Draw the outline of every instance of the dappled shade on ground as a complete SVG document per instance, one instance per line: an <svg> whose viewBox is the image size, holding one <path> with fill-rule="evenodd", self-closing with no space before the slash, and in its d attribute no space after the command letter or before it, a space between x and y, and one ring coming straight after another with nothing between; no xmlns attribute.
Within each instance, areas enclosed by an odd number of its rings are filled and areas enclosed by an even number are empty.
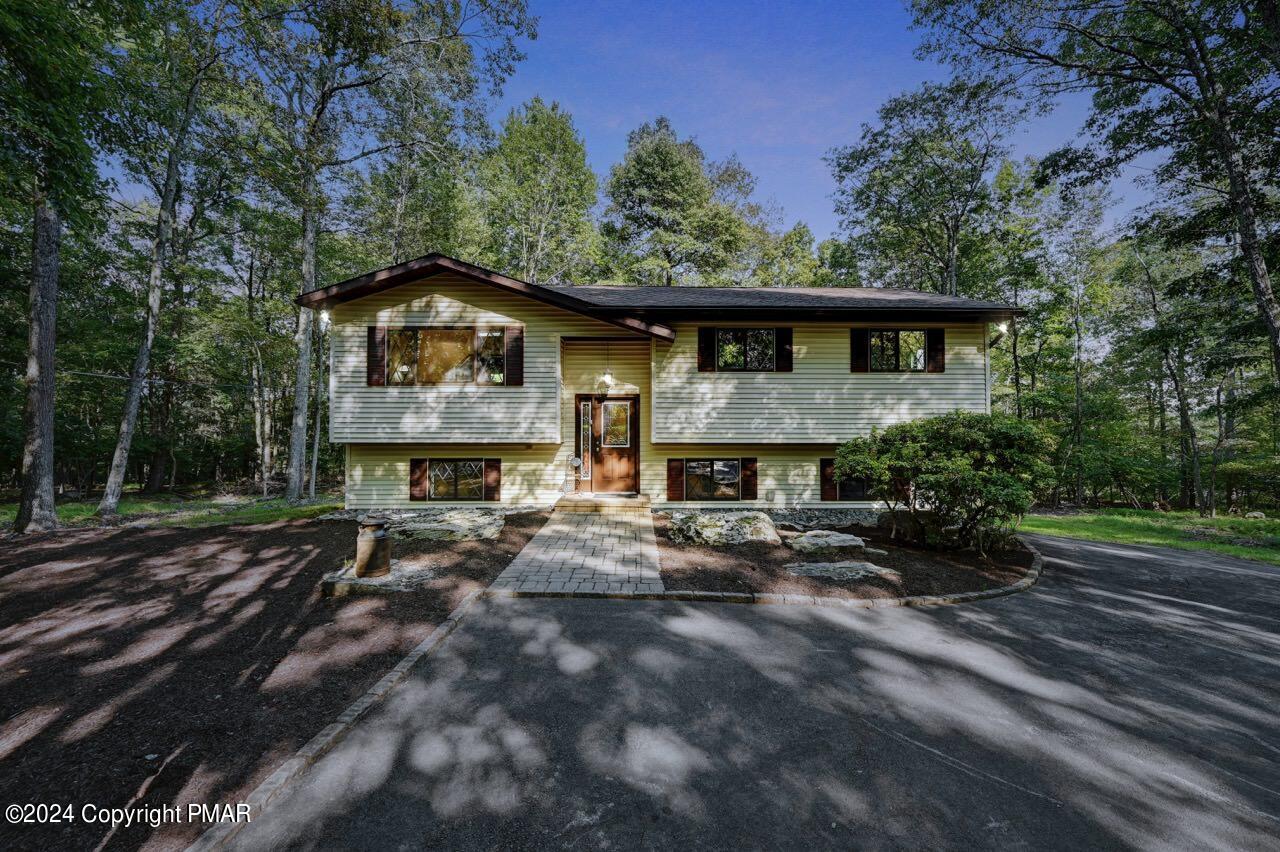
<svg viewBox="0 0 1280 852"><path fill-rule="evenodd" d="M1205 555L1038 539L1046 558L1045 575L1032 591L976 604L921 609L845 610L823 607L529 599L486 601L287 796L246 829L242 849L743 848L1274 849L1280 822L1276 660L1280 655L1280 573L1266 566Z"/></svg>
<svg viewBox="0 0 1280 852"><path fill-rule="evenodd" d="M333 600L317 596L319 577L354 555L355 523L298 521L198 529L132 529L72 531L4 542L0 563L0 802L66 802L104 806L240 802L270 771L314 735L427 635L467 593L488 584L546 520L545 512L511 516L497 541L395 543L394 556L416 566L435 565L441 574L421 593ZM0 825L0 849L94 848L110 829L78 821L54 828ZM198 836L200 825L120 828L111 837L109 848L181 848Z"/></svg>

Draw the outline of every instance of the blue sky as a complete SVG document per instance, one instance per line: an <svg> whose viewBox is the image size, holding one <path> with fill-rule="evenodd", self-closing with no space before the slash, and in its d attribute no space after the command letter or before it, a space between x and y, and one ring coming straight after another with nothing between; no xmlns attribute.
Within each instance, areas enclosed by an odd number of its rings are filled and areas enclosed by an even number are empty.
<svg viewBox="0 0 1280 852"><path fill-rule="evenodd" d="M912 56L919 39L902 2L698 2L644 2L533 0L532 10L540 19L538 39L525 45L528 56L506 86L493 118L535 95L562 103L585 138L592 167L602 176L624 154L627 132L658 115L667 115L682 136L693 135L714 160L736 152L758 179L758 194L782 205L785 221L805 220L820 240L838 226L830 197L835 187L822 157L830 148L856 140L861 123L873 120L880 102L923 81L948 77L945 67ZM1016 155L1042 154L1074 138L1086 111L1086 102L1078 100L1037 121L1014 140ZM1146 196L1126 180L1116 187L1121 214Z"/></svg>

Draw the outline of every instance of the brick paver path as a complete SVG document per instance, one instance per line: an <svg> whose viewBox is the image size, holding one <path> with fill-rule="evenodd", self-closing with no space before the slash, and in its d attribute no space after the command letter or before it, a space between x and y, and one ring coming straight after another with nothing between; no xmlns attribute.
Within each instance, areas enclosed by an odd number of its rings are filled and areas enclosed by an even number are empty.
<svg viewBox="0 0 1280 852"><path fill-rule="evenodd" d="M537 592L602 592L660 593L664 591L659 571L658 553L651 516L648 511L619 514L555 511L548 521L493 583L493 588Z"/></svg>

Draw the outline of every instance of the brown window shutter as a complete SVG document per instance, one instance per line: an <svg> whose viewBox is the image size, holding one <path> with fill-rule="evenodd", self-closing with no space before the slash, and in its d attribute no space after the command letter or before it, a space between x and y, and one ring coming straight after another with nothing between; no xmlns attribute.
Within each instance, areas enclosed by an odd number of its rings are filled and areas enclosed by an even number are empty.
<svg viewBox="0 0 1280 852"><path fill-rule="evenodd" d="M775 371L780 372L793 372L793 330L789 327L780 327L775 329Z"/></svg>
<svg viewBox="0 0 1280 852"><path fill-rule="evenodd" d="M501 459L488 458L484 460L483 465L484 482L483 487L483 501L499 501L501 497Z"/></svg>
<svg viewBox="0 0 1280 852"><path fill-rule="evenodd" d="M926 329L926 372L935 373L945 372L945 328Z"/></svg>
<svg viewBox="0 0 1280 852"><path fill-rule="evenodd" d="M749 457L740 458L740 496L742 500L756 500L758 494L757 459Z"/></svg>
<svg viewBox="0 0 1280 852"><path fill-rule="evenodd" d="M671 501L680 501L684 499L684 482L685 460L681 458L668 458L667 463L667 499Z"/></svg>
<svg viewBox="0 0 1280 852"><path fill-rule="evenodd" d="M387 328L380 326L369 326L367 330L367 386L385 386L385 379L387 334Z"/></svg>
<svg viewBox="0 0 1280 852"><path fill-rule="evenodd" d="M716 370L716 329L712 327L698 327L698 372L712 372Z"/></svg>
<svg viewBox="0 0 1280 852"><path fill-rule="evenodd" d="M504 335L505 349L504 368L505 384L509 386L522 386L524 378L524 326L506 326Z"/></svg>
<svg viewBox="0 0 1280 852"><path fill-rule="evenodd" d="M869 329L863 328L852 328L850 332L850 372L863 373L870 371L870 342Z"/></svg>
<svg viewBox="0 0 1280 852"><path fill-rule="evenodd" d="M410 458L410 467L409 498L412 501L424 501L428 499L428 458Z"/></svg>
<svg viewBox="0 0 1280 852"><path fill-rule="evenodd" d="M821 458L820 463L820 500L825 501L834 501L838 500L837 482L835 476L835 458Z"/></svg>

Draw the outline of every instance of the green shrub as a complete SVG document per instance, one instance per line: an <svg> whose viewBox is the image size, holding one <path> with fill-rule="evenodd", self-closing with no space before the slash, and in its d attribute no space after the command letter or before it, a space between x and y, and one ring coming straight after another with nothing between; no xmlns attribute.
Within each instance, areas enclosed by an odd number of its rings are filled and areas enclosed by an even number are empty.
<svg viewBox="0 0 1280 852"><path fill-rule="evenodd" d="M842 444L837 453L836 476L866 480L870 497L885 501L891 510L895 537L902 535L922 545L933 547L974 547L981 552L1005 542L1024 513L1030 508L1036 486L1052 472L1046 461L1049 441L1035 425L1004 416L958 412L901 423Z"/></svg>

